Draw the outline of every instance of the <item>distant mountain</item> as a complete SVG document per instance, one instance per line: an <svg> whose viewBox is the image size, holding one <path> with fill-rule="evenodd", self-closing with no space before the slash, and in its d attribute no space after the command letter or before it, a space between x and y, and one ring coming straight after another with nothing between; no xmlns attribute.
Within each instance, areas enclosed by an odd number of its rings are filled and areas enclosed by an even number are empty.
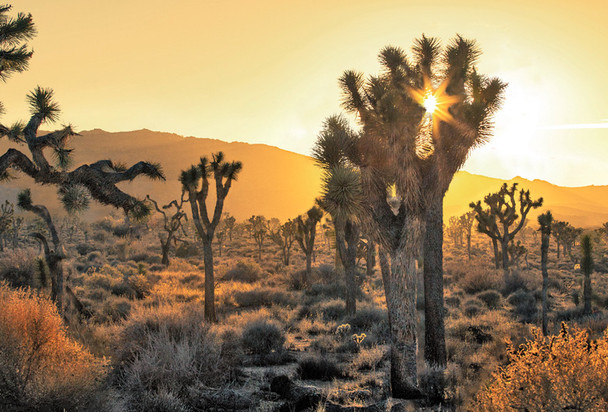
<svg viewBox="0 0 608 412"><path fill-rule="evenodd" d="M246 219L256 213L285 220L303 213L311 207L320 190L320 171L309 157L262 144L232 143L212 139L188 137L146 130L112 133L95 129L81 132L82 136L73 138L74 165L106 159L122 162L128 165L140 160L147 160L161 163L167 177L167 181L151 181L143 177L120 185L124 190L141 198L148 194L163 204L180 196L180 184L177 179L180 171L198 162L199 158L221 150L225 153L227 160L239 160L243 162L243 170L232 187L224 208L239 220ZM517 177L506 182L518 182L520 188L530 189L533 198L542 197L546 200L542 210L550 209L558 220L566 220L577 226L592 227L608 221L608 186L560 187L541 180L531 181ZM487 193L497 191L503 180L462 172L458 172L445 198L445 216L459 215L469 210L468 205L471 201L481 200ZM31 187L35 202L44 202L56 213L61 209L54 187L36 185L27 176L0 185L0 201L8 199L14 202L20 188ZM87 218L98 218L111 212L112 208L95 205L87 214ZM4 139L0 144L0 149L3 153L11 144ZM538 212L531 216L534 220Z"/></svg>

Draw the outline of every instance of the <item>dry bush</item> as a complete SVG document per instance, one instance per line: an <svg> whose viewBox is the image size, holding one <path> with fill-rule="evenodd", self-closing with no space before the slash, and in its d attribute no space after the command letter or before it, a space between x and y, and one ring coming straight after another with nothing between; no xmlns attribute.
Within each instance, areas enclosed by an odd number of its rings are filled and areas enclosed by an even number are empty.
<svg viewBox="0 0 608 412"><path fill-rule="evenodd" d="M503 274L501 270L489 269L487 267L477 266L470 266L466 272L458 282L458 285L466 292L470 294L475 294L487 290L500 288Z"/></svg>
<svg viewBox="0 0 608 412"><path fill-rule="evenodd" d="M248 352L255 355L267 355L273 352L282 352L285 339L285 334L279 325L275 322L264 319L259 319L245 326L245 327L242 333L242 341L244 349Z"/></svg>
<svg viewBox="0 0 608 412"><path fill-rule="evenodd" d="M234 292L234 301L237 306L244 308L258 308L264 306L280 305L287 306L291 306L295 305L295 298L288 292L283 291L279 288L261 287L263 288L254 289L247 291L238 291Z"/></svg>
<svg viewBox="0 0 608 412"><path fill-rule="evenodd" d="M114 381L128 406L137 410L154 410L169 401L170 409L174 407L178 410L189 407L197 401L189 396L200 386L217 388L227 383L234 375L234 371L240 358L236 334L225 329L205 324L203 313L199 305L166 305L152 310L143 308L136 311L126 322L119 336L114 359L115 364Z"/></svg>
<svg viewBox="0 0 608 412"><path fill-rule="evenodd" d="M337 378L344 378L346 375L344 370L334 361L324 356L309 355L298 362L298 373L301 379L306 380L315 380L330 381Z"/></svg>
<svg viewBox="0 0 608 412"><path fill-rule="evenodd" d="M263 271L259 264L251 260L246 261L240 261L232 268L226 272L222 278L222 280L227 281L235 281L248 283L252 283L257 281L261 279Z"/></svg>
<svg viewBox="0 0 608 412"><path fill-rule="evenodd" d="M475 407L479 410L496 411L539 410L567 410L604 411L608 409L608 332L595 342L589 342L587 331L574 327L570 328L563 324L561 332L557 336L544 337L537 328L533 333L533 339L516 349L511 345L508 353L509 363L494 373L491 383L477 395Z"/></svg>
<svg viewBox="0 0 608 412"><path fill-rule="evenodd" d="M18 249L10 253L10 255L4 255L0 260L0 280L6 280L10 286L17 288L19 287L36 286L39 280L39 272L36 263L36 259L39 254L33 249Z"/></svg>
<svg viewBox="0 0 608 412"><path fill-rule="evenodd" d="M4 284L0 284L0 374L0 409L9 410L85 410L92 407L98 397L99 381L104 375L104 362L97 359L81 346L67 336L66 330L54 304L50 301L27 290L13 290Z"/></svg>

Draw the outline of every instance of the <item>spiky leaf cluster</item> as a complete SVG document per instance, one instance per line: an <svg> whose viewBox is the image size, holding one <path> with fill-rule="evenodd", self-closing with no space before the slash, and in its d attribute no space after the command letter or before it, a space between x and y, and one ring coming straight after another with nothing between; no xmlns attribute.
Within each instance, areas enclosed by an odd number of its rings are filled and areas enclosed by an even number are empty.
<svg viewBox="0 0 608 412"><path fill-rule="evenodd" d="M58 193L59 197L65 208L69 213L78 213L87 210L90 204L90 192L86 187L80 184L68 184L59 188Z"/></svg>
<svg viewBox="0 0 608 412"><path fill-rule="evenodd" d="M14 73L21 72L27 69L33 53L27 46L26 42L35 36L36 31L31 14L18 13L16 17L12 17L7 14L11 10L11 5L2 5L0 8L0 80L5 81Z"/></svg>
<svg viewBox="0 0 608 412"><path fill-rule="evenodd" d="M553 221L553 217L550 211L545 212L545 213L538 216L539 230L543 235L549 236L551 233L552 225Z"/></svg>

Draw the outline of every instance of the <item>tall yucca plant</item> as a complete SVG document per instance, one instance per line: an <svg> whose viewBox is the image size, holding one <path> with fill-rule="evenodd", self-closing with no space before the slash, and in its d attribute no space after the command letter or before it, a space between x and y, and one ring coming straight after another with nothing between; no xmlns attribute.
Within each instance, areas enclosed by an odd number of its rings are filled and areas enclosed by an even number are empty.
<svg viewBox="0 0 608 412"><path fill-rule="evenodd" d="M322 195L318 203L331 215L335 230L338 255L344 269L346 285L345 304L347 313L352 314L356 313L356 297L357 293L356 270L356 256L361 234L362 215L365 211L363 189L362 191L360 171L353 163L351 158L356 157L356 146L358 137L351 129L345 119L340 116L332 116L327 119L313 149L313 157L324 172L323 176Z"/></svg>
<svg viewBox="0 0 608 412"><path fill-rule="evenodd" d="M215 231L221 219L224 203L232 184L236 180L239 173L242 169L242 163L238 161L229 162L225 161L223 152L219 152L211 156L211 162L207 157L202 157L199 163L181 172L179 179L182 184L182 190L188 193L188 199L190 204L194 224L203 244L205 275L205 319L211 322L217 322L215 307L215 291L212 244ZM216 199L213 214L209 215L207 207L207 200L212 179L214 180Z"/></svg>
<svg viewBox="0 0 608 412"><path fill-rule="evenodd" d="M416 262L424 246L425 310L425 358L428 363L444 367L446 360L443 313L443 273L442 262L443 198L455 173L463 164L471 149L487 141L492 135L492 118L502 100L505 84L498 79L487 78L478 74L474 66L481 52L474 42L458 36L442 49L438 40L424 36L415 41L410 61L402 48L389 46L381 50L379 58L384 70L379 75L367 77L355 71L346 71L339 80L343 93L343 108L356 115L361 127L354 156L348 157L361 171L362 187L374 233L382 249L381 265L385 274L387 303L391 327L391 380L393 397L418 397L416 355L417 349L415 296L416 280ZM432 95L437 103L434 111L426 113L424 99ZM389 188L394 191L393 204L387 202Z"/></svg>

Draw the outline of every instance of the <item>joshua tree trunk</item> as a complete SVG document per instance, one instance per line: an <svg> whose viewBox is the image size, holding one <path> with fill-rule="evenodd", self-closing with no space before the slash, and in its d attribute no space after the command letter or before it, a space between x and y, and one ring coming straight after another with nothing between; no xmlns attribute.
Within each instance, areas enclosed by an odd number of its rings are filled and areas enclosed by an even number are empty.
<svg viewBox="0 0 608 412"><path fill-rule="evenodd" d="M159 236L161 244L162 255L161 264L168 266L170 262L169 258L170 244L170 240L168 237L166 241L165 241Z"/></svg>
<svg viewBox="0 0 608 412"><path fill-rule="evenodd" d="M348 220L345 224L340 226L336 225L336 241L340 256L344 269L346 286L345 301L345 305L347 314L352 315L356 313L356 297L357 293L356 272L356 257L357 247L360 236L360 230L358 225Z"/></svg>
<svg viewBox="0 0 608 412"><path fill-rule="evenodd" d="M549 234L543 233L541 239L541 264L543 281L542 284L542 331L544 336L547 336L548 332L548 325L547 321L548 305L547 299L548 283L548 277L547 264L548 258L549 238Z"/></svg>
<svg viewBox="0 0 608 412"><path fill-rule="evenodd" d="M429 365L445 367L447 360L445 342L444 311L443 278L443 205L442 199L431 204L426 213L426 230L424 240L424 287L425 309L425 343L424 358Z"/></svg>
<svg viewBox="0 0 608 412"><path fill-rule="evenodd" d="M312 269L312 253L306 253L306 274L305 283L308 283L309 279Z"/></svg>
<svg viewBox="0 0 608 412"><path fill-rule="evenodd" d="M375 244L372 239L368 238L367 244L366 259L366 278L370 280L374 273L375 261L375 255L376 257L375 248Z"/></svg>
<svg viewBox="0 0 608 412"><path fill-rule="evenodd" d="M468 259L470 262L471 258L471 234L470 229L467 235L467 249Z"/></svg>
<svg viewBox="0 0 608 412"><path fill-rule="evenodd" d="M212 236L208 238L203 237L204 266L205 272L205 320L212 322L216 322L217 320L215 309L215 291L213 263Z"/></svg>
<svg viewBox="0 0 608 412"><path fill-rule="evenodd" d="M416 261L419 256L421 243L424 237L422 231L422 218L410 215L405 217L402 233L408 238L400 240L398 247L391 251L391 270L388 277L390 287L386 290L387 306L391 333L390 344L391 366L391 391L393 397L411 399L419 397L420 393L417 386L417 350L416 275Z"/></svg>
<svg viewBox="0 0 608 412"><path fill-rule="evenodd" d="M506 275L509 265L508 245L509 241L508 238L503 238L500 243L501 243L502 264L502 268Z"/></svg>
<svg viewBox="0 0 608 412"><path fill-rule="evenodd" d="M388 296L388 291L390 283L390 265L389 258L386 252L380 246L378 249L379 260L384 289L385 291L385 296Z"/></svg>
<svg viewBox="0 0 608 412"><path fill-rule="evenodd" d="M498 269L500 268L499 253L498 248L498 243L496 239L494 238L492 238L492 243L494 254L494 256L495 268Z"/></svg>

